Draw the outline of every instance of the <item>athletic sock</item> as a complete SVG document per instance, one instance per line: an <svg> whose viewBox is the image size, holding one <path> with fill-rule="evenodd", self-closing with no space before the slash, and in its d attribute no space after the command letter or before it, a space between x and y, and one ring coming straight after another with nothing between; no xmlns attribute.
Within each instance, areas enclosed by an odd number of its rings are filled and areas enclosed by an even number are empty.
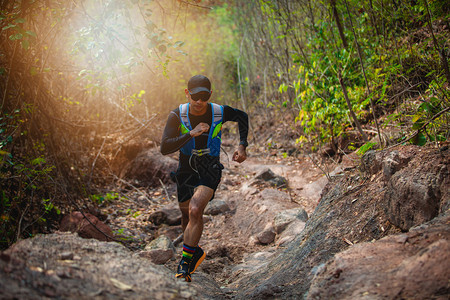
<svg viewBox="0 0 450 300"><path fill-rule="evenodd" d="M196 249L196 247L192 247L185 244L183 244L183 251L182 253L183 259L189 262L190 262Z"/></svg>

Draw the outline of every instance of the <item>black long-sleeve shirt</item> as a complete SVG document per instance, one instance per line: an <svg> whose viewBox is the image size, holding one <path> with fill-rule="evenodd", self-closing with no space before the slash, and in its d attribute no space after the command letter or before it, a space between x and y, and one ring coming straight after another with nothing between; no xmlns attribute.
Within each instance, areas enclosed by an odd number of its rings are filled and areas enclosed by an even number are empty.
<svg viewBox="0 0 450 300"><path fill-rule="evenodd" d="M170 113L164 130L160 149L162 154L165 155L175 152L182 148L192 137L189 133L180 135L180 123L181 125L179 108L177 108ZM248 115L244 112L226 105L224 105L222 123L229 121L238 122L239 133L240 137L240 144L247 146L248 126ZM211 126L212 122L212 107L209 103L206 113L200 116L189 114L189 119L193 130L199 123L204 122ZM195 149L203 149L207 148L208 133L205 133L195 138ZM185 159L180 150L180 165Z"/></svg>

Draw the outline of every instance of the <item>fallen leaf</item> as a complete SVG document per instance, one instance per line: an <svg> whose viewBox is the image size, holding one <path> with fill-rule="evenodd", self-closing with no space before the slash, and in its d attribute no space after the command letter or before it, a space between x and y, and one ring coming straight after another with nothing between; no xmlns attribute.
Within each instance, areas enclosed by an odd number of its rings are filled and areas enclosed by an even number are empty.
<svg viewBox="0 0 450 300"><path fill-rule="evenodd" d="M30 269L30 270L42 273L44 270L40 267L31 266Z"/></svg>
<svg viewBox="0 0 450 300"><path fill-rule="evenodd" d="M114 286L124 291L131 290L132 290L132 286L126 284L116 279L112 278L110 278L110 279Z"/></svg>
<svg viewBox="0 0 450 300"><path fill-rule="evenodd" d="M344 237L343 239L347 244L352 245L354 244L346 238Z"/></svg>

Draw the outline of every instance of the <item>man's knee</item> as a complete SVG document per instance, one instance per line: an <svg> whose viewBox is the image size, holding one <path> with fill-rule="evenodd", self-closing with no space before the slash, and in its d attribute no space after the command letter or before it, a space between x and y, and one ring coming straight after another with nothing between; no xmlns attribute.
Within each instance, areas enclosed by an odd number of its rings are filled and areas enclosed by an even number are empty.
<svg viewBox="0 0 450 300"><path fill-rule="evenodd" d="M196 205L192 205L189 210L189 219L197 221L202 220L203 216L203 211L204 209Z"/></svg>

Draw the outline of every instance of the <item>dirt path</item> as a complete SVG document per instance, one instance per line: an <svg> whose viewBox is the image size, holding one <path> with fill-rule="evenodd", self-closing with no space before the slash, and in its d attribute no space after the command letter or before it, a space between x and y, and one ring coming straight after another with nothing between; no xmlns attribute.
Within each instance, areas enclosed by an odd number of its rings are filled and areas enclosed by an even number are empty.
<svg viewBox="0 0 450 300"><path fill-rule="evenodd" d="M221 183L216 193L215 200L224 200L228 205L231 211L211 216L205 216L205 223L204 232L200 243L207 253L207 257L198 270L199 276L209 276L215 279L219 285L225 287L237 279L241 274L259 267L264 260L284 248L277 241L264 245L258 242L255 237L256 233L263 230L267 223L271 223L276 213L290 208L303 208L310 216L319 201L321 191L327 181L326 177L322 171L315 166L308 157L298 158L288 158L266 157L261 155L249 157L242 165L228 160L226 156L222 161L225 166ZM116 232L120 232L127 236L134 236L143 242L148 241L161 234L168 235L173 239L181 233L181 226L164 226L156 228L148 219L153 212L163 207L176 207L175 187L170 185L145 192L152 197L149 203L144 203L142 195L132 193L129 200L124 200L116 205L111 205L104 209L104 213L109 216L108 223ZM277 175L287 178L287 184L278 188L253 180L257 174L268 169ZM173 272L176 268L182 248L178 245L175 258L164 264Z"/></svg>

